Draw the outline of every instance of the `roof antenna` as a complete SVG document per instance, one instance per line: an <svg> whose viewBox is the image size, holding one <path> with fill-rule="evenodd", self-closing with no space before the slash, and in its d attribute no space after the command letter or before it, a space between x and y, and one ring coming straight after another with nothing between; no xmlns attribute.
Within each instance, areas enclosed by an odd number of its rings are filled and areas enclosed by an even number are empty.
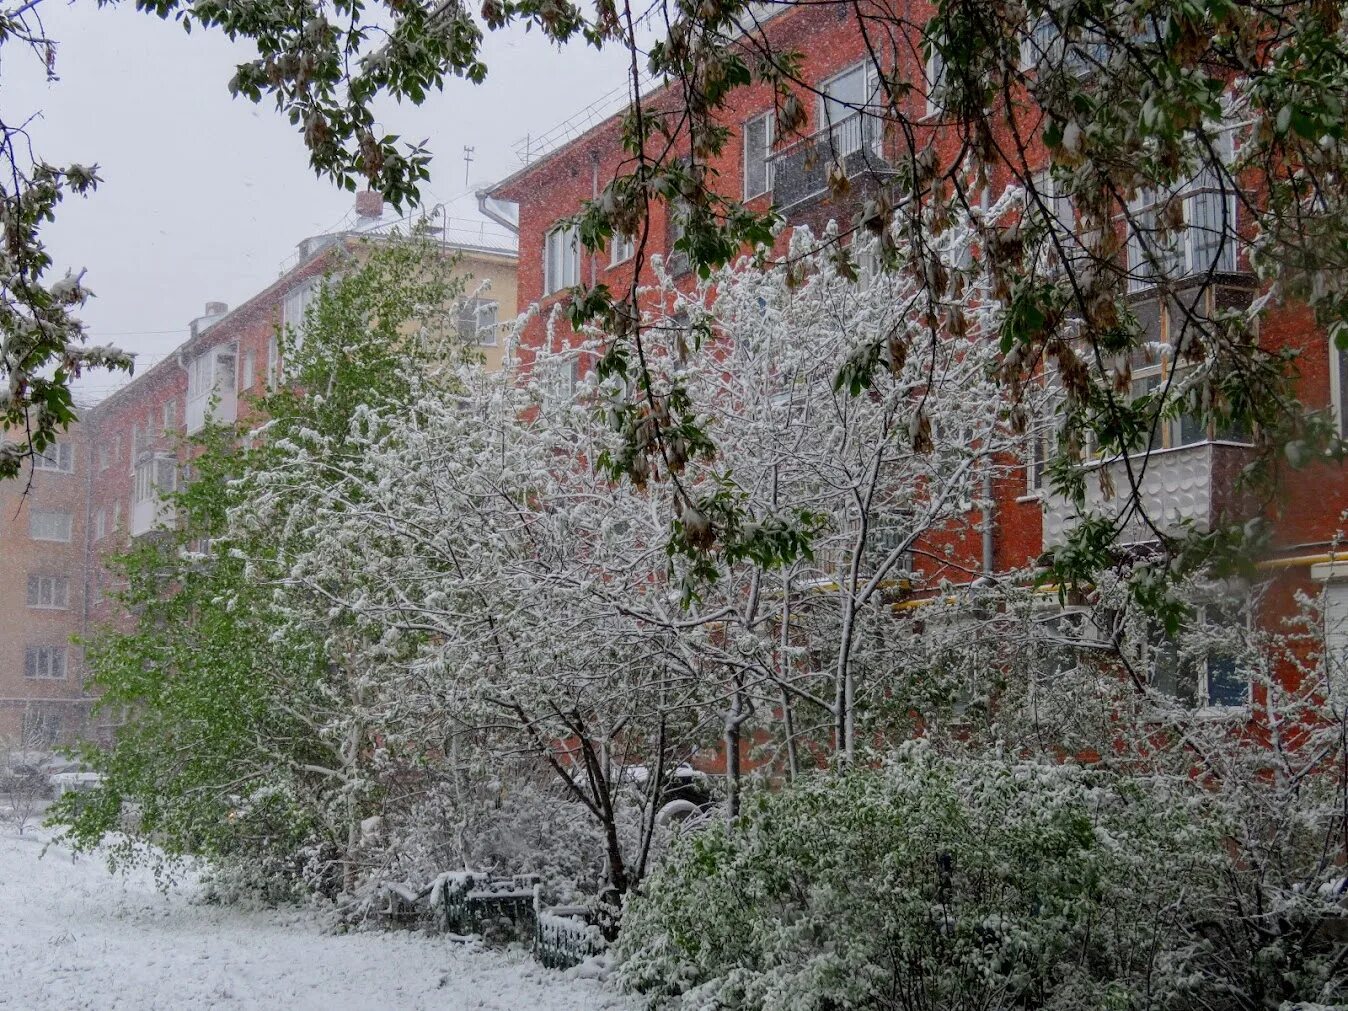
<svg viewBox="0 0 1348 1011"><path fill-rule="evenodd" d="M465 186L470 185L470 166L473 158L475 147L466 145L463 148L463 157L465 165Z"/></svg>

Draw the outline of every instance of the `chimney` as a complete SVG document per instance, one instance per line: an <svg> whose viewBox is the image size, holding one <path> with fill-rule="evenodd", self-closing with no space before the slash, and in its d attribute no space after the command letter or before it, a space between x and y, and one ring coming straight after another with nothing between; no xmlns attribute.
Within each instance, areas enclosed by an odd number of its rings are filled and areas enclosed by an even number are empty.
<svg viewBox="0 0 1348 1011"><path fill-rule="evenodd" d="M189 325L189 331L191 339L195 339L198 335L206 330L228 311L228 306L225 302L212 301L205 303L205 311L203 315L191 321Z"/></svg>
<svg viewBox="0 0 1348 1011"><path fill-rule="evenodd" d="M382 196L378 191L367 190L356 193L355 213L362 224L379 220L383 214L383 201Z"/></svg>

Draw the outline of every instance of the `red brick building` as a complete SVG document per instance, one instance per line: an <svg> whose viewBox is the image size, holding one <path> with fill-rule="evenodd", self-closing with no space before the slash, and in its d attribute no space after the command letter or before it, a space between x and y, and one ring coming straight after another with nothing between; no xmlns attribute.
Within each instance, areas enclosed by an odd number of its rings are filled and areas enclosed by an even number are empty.
<svg viewBox="0 0 1348 1011"><path fill-rule="evenodd" d="M863 200L885 182L901 150L920 150L929 140L949 163L959 139L943 125L931 88L914 90L905 100L915 125L913 138L888 136L858 111L876 91L875 52L858 31L854 8L844 2L788 6L765 18L762 28L774 51L799 51L808 119L805 136L774 144L776 98L768 86L758 82L735 90L722 122L732 133L723 153L707 165L715 189L756 209L776 208L791 225L807 223L817 232L830 218L846 226ZM614 116L532 162L487 191L490 197L518 205L520 309L535 305L540 310L520 337L519 360L525 371L547 338L546 316L573 284L603 282L624 292L633 278L632 244L616 240L609 249L593 255L577 245L574 233L559 225L632 165L620 142L621 116ZM1295 607L1294 591L1325 589L1333 635L1348 656L1348 554L1333 554L1348 505L1348 467L1330 461L1288 474L1281 496L1266 509L1275 533L1272 550L1258 565L1266 584L1259 621L1272 628ZM957 547L954 564L942 570L930 559L918 564L930 583L943 577L961 583L970 571L1004 572L1024 567L1061 542L1078 518L1072 504L1048 491L1032 463L995 479L989 516L971 513L967 522L945 534ZM1168 522L1191 521L1203 526L1249 507L1235 497L1234 480L1249 448L1242 440L1179 419L1166 425L1149 461L1141 491L1150 513ZM1332 411L1341 433L1348 434L1348 354L1335 349L1302 305L1272 307L1260 327L1262 345L1297 350L1298 394L1306 409ZM1255 281L1233 236L1213 248L1203 243L1216 200L1227 200L1236 231L1243 229L1233 198L1196 185L1183 199L1188 226L1177 244L1178 270L1215 275L1208 298L1248 301ZM891 34L879 61L887 68L903 60L901 79L931 82L941 71L924 61L920 27L931 10L918 3L892 20L913 26L906 40ZM676 236L662 204L653 206L641 282L652 281L650 254L662 254L672 275L684 266L671 249ZM1183 689L1201 707L1230 708L1248 704L1250 688L1219 684L1215 675L1199 674L1199 683ZM1161 343L1170 338L1166 304L1144 280L1128 285L1138 313ZM849 193L839 199L830 194L826 173L835 159L849 178ZM1026 169L1037 174L1049 159L1031 146ZM578 340L560 323L551 339L567 347ZM1087 479L1092 503L1104 505L1099 481ZM1129 528L1123 538L1143 545L1149 532ZM1006 172L989 182L994 192L1015 180ZM1129 247L1129 272L1146 258ZM659 90L645 99L655 108L668 96ZM1119 461L1102 461L1090 467L1119 470ZM1139 369L1134 377L1143 383L1152 378Z"/></svg>

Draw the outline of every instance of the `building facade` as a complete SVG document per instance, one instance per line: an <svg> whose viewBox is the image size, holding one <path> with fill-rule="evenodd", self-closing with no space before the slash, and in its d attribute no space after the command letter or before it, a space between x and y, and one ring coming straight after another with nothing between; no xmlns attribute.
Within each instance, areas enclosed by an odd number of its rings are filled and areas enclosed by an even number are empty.
<svg viewBox="0 0 1348 1011"><path fill-rule="evenodd" d="M88 591L85 562L91 533L88 522L89 480L87 426L76 423L40 456L31 461L20 478L0 483L0 550L8 570L0 585L0 751L40 751L69 741L85 727L90 707L83 680L83 650L71 639L83 631Z"/></svg>
<svg viewBox="0 0 1348 1011"><path fill-rule="evenodd" d="M920 27L932 11L928 5L910 4L892 21L912 26L907 40L892 38L882 54L861 33L847 3L792 5L764 18L762 30L773 52L798 52L807 123L802 135L774 142L780 96L759 81L735 90L721 122L731 133L723 153L707 161L708 176L718 191L761 211L774 207L790 226L807 224L818 234L830 219L845 227L865 200L883 187L907 153L931 145L940 162L952 164L963 138L942 124L938 85L942 70L924 57ZM1238 491L1237 479L1251 447L1246 438L1193 425L1183 418L1167 424L1151 452L1140 492L1149 514L1177 530L1184 522L1207 528L1219 520L1261 513L1271 522L1274 540L1260 561L1259 614L1243 617L1274 629L1297 608L1299 593L1324 594L1332 642L1348 657L1348 557L1339 546L1348 499L1348 467L1331 459L1290 473L1275 500L1251 505ZM544 321L575 284L605 283L622 292L633 282L633 243L619 238L597 254L583 249L566 220L633 164L621 141L621 116L615 116L531 162L484 194L518 206L520 303L539 310L520 335L518 357L524 375L541 349L556 353L581 343L562 321L549 328ZM1024 463L998 469L991 488L991 504L946 531L914 562L915 586L968 582L976 576L1022 570L1059 545L1079 519L1075 505L1048 489L1034 449L1028 446ZM1236 236L1246 228L1230 195L1197 186L1182 198L1186 225L1176 240L1171 291L1186 291L1185 270L1214 307L1250 302L1257 287ZM1261 319L1259 339L1263 347L1297 353L1296 395L1307 409L1332 413L1341 434L1348 434L1348 352L1336 349L1302 304L1278 304ZM1218 670L1197 668L1175 685L1173 672L1151 671L1154 683L1198 708L1235 710L1252 705L1258 686L1225 684ZM891 136L860 112L877 92L876 62L899 79L928 82L906 96L912 136ZM687 274L687 264L673 246L679 232L664 203L653 204L639 282L653 283L652 254L661 256L670 275ZM1137 315L1158 344L1176 344L1166 296L1141 276L1127 286ZM1088 475L1089 504L1107 511L1110 486L1128 488L1126 477L1103 481ZM1149 372L1137 369L1134 388L1144 390L1172 367L1164 356ZM1047 152L1029 147L1024 170L1038 174L1048 168ZM1203 223L1229 215L1228 235L1214 245ZM1123 542L1144 551L1150 532L1134 525L1123 532ZM1130 237L1124 251L1131 276L1147 259ZM643 99L655 110L673 95L659 90ZM988 181L992 193L1016 179L1009 171ZM1087 463L1092 470L1122 471L1121 460ZM849 179L846 187L828 185L833 166ZM1293 664L1282 673L1297 678Z"/></svg>
<svg viewBox="0 0 1348 1011"><path fill-rule="evenodd" d="M12 577L0 582L0 744L37 752L84 739L107 743L118 722L118 713L101 713L93 718L83 650L75 641L126 619L108 592L116 588L106 560L135 540L175 523L171 496L183 474L183 437L197 433L210 421L225 423L248 419L251 395L260 394L281 368L279 332L299 326L323 279L374 243L410 231L411 219L388 219L376 194L361 193L351 228L305 239L277 280L232 310L222 302L206 302L203 314L188 324L183 342L171 353L82 415L56 445L26 469L24 479L0 483L0 543ZM516 305L514 235L448 219L427 232L455 262L451 275L463 279L464 296L456 307L461 337L479 346L488 369L500 369Z"/></svg>

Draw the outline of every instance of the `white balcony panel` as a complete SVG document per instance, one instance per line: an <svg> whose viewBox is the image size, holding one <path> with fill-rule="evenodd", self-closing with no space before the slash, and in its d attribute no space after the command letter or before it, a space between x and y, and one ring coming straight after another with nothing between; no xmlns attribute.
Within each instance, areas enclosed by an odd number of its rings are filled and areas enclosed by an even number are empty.
<svg viewBox="0 0 1348 1011"><path fill-rule="evenodd" d="M131 533L133 537L139 537L156 530L170 528L176 520L176 511L173 503L156 497L152 497L133 504L131 515Z"/></svg>
<svg viewBox="0 0 1348 1011"><path fill-rule="evenodd" d="M1166 534L1179 533L1186 522L1206 531L1223 515L1230 515L1235 481L1249 449L1240 443L1204 442L1150 453L1147 457L1132 458L1133 476L1139 480L1139 498L1150 522ZM1130 503L1130 481L1125 463L1121 458L1090 464L1086 478L1086 499L1081 513L1069 499L1046 492L1043 501L1043 545L1046 550L1063 544L1084 515L1118 519ZM1155 540L1153 529L1134 511L1118 536L1120 544L1137 544ZM1115 491L1108 500L1101 488L1100 473L1107 470Z"/></svg>
<svg viewBox="0 0 1348 1011"><path fill-rule="evenodd" d="M231 423L237 419L237 395L232 389L217 388L214 395L201 396L187 401L185 422L187 434L192 434L202 429L209 420L218 423Z"/></svg>

